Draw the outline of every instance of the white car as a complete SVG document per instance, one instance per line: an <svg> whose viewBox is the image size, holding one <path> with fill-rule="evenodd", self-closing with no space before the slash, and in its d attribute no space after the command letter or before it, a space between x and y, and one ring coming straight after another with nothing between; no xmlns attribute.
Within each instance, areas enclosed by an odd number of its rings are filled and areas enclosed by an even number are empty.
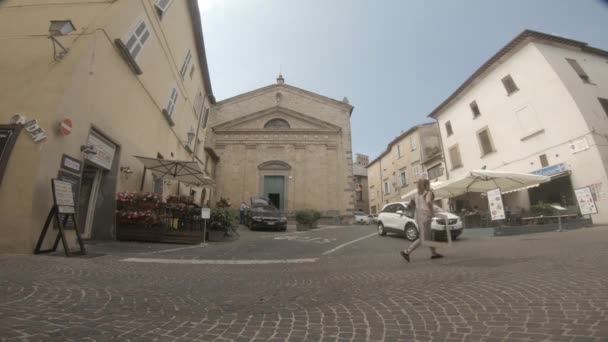
<svg viewBox="0 0 608 342"><path fill-rule="evenodd" d="M368 213L360 212L355 212L354 215L354 219L355 223L360 224L369 224L371 223L370 218L371 215L366 214Z"/></svg>
<svg viewBox="0 0 608 342"><path fill-rule="evenodd" d="M413 241L417 239L419 234L415 220L413 211L407 211L407 202L394 202L384 206L378 217L377 228L378 226L378 235L385 236L388 232L401 234L405 236L408 240ZM444 210L436 205L435 210L437 217L432 218L431 228L434 232L435 238L439 240L445 240L445 218L447 218L448 229L450 230L452 240L456 240L461 235L463 227L462 220L457 216Z"/></svg>

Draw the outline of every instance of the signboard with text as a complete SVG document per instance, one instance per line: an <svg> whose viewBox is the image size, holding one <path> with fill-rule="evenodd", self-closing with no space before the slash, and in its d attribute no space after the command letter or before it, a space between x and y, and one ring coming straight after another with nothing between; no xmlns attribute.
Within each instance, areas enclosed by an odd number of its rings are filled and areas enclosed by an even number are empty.
<svg viewBox="0 0 608 342"><path fill-rule="evenodd" d="M116 146L108 141L100 135L91 130L86 144L94 148L94 153L85 154L85 158L97 165L107 170L111 169L116 149Z"/></svg>
<svg viewBox="0 0 608 342"><path fill-rule="evenodd" d="M566 166L564 163L561 163L549 166L548 166L539 170L537 170L530 173L533 174L545 176L550 176L558 174L567 171Z"/></svg>
<svg viewBox="0 0 608 342"><path fill-rule="evenodd" d="M59 180L57 179L53 179L53 196L55 204L58 208L58 212L64 214L71 214L75 213L75 206L72 187L72 184L68 182Z"/></svg>
<svg viewBox="0 0 608 342"><path fill-rule="evenodd" d="M500 189L495 189L487 192L488 202L492 220L502 220L506 218Z"/></svg>
<svg viewBox="0 0 608 342"><path fill-rule="evenodd" d="M583 188L575 189L574 191L582 215L596 214L598 213L596 205L592 195L591 190L588 186Z"/></svg>

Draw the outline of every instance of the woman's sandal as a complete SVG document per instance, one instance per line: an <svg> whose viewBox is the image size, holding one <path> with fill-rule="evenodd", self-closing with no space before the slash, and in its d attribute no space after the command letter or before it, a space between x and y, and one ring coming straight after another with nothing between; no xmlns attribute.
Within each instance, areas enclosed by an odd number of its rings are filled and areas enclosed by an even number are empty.
<svg viewBox="0 0 608 342"><path fill-rule="evenodd" d="M409 254L403 251L400 252L400 253L403 258L407 261L410 262L410 259Z"/></svg>

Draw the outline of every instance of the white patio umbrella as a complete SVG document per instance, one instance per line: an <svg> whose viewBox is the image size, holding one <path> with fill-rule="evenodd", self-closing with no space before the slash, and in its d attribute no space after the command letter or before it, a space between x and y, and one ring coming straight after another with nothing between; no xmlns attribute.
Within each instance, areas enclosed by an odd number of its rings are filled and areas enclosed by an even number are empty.
<svg viewBox="0 0 608 342"><path fill-rule="evenodd" d="M409 201L414 198L415 194L417 193L417 189L416 188L401 196L401 199L405 201L405 202ZM442 183L443 185L443 181L437 181L435 182L431 182L430 185L431 189L435 189L441 185ZM436 199L442 199L437 197L436 197Z"/></svg>
<svg viewBox="0 0 608 342"><path fill-rule="evenodd" d="M199 185L214 184L212 178L208 177L200 167L199 163L195 161L184 161L161 159L151 158L138 156L134 156L143 163L145 167L159 178L168 177L188 184Z"/></svg>
<svg viewBox="0 0 608 342"><path fill-rule="evenodd" d="M481 170L475 170L469 172L462 177L439 184L437 187L432 187L437 199L444 198L449 198L459 196L469 192L483 193L495 189L500 189L502 193L517 191L536 186L542 183L550 181L550 177L540 175L521 173L499 171Z"/></svg>

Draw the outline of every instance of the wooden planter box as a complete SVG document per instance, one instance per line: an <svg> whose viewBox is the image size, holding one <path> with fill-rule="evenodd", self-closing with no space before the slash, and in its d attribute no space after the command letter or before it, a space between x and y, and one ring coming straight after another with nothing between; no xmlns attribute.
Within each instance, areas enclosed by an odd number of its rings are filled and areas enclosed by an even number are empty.
<svg viewBox="0 0 608 342"><path fill-rule="evenodd" d="M195 229L173 229L163 224L155 226L149 226L141 224L124 224L118 223L116 231L117 240L122 241L131 241L154 242L166 243L189 244L197 244L203 242L203 235L201 230Z"/></svg>
<svg viewBox="0 0 608 342"><path fill-rule="evenodd" d="M132 241L155 242L160 242L161 238L163 234L163 227L159 226L149 226L141 224L129 224L117 223L116 234L117 240L122 241Z"/></svg>

